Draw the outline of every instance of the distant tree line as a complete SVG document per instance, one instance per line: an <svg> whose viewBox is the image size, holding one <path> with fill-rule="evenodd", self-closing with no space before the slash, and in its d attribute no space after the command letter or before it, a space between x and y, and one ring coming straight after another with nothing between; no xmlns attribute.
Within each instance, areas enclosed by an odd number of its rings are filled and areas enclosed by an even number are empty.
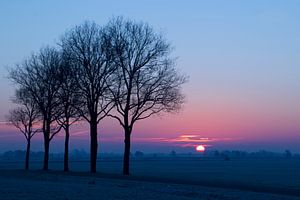
<svg viewBox="0 0 300 200"><path fill-rule="evenodd" d="M191 159L194 160L203 159L222 160L226 161L244 159L283 159L288 160L292 159L294 160L300 158L300 154L293 153L289 150L285 150L284 152L275 152L267 151L263 150L255 152L237 151L238 150L232 151L225 150L223 151L213 150L209 151L208 149L205 154L199 155L199 153L178 153L174 155L172 150L170 153L144 153L141 151L136 151L133 155L131 152L131 159L138 160L187 160ZM16 150L14 151L6 151L0 154L0 161L10 161L14 162L22 160L26 157L26 150ZM82 149L73 149L69 154L71 161L77 161L81 162L89 159L89 153ZM103 162L105 160L107 161L118 160L122 159L121 154L115 153L100 153L100 158ZM41 160L44 156L44 152L40 151L36 152L31 150L30 155L31 160L36 162ZM59 161L64 160L64 153L50 153L49 156L52 160Z"/></svg>
<svg viewBox="0 0 300 200"><path fill-rule="evenodd" d="M32 136L39 132L43 133L44 145L44 156L43 169L48 171L49 149L50 143L56 134L63 130L65 134L64 165L64 170L69 171L68 159L70 128L77 120L85 120L90 126L90 172L96 172L96 167L98 144L98 128L104 118L109 117L118 121L124 130L124 143L123 174L128 175L130 171L129 166L131 135L136 122L162 112L175 112L179 110L184 101L184 97L181 91L182 84L188 79L175 68L175 59L171 56L172 48L163 35L155 32L151 26L146 23L129 20L119 17L110 20L104 27L92 22L86 22L66 32L61 38L59 44L55 47L46 47L33 54L20 64L10 70L9 77L16 85L16 93L14 101L20 106L9 113L8 120L22 132L27 140L26 169L28 169L30 142Z"/></svg>

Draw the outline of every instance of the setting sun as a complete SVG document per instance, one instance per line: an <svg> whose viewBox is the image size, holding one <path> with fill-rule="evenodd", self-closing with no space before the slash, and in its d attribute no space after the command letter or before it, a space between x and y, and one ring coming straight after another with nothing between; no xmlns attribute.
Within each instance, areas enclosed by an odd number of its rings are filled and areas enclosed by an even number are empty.
<svg viewBox="0 0 300 200"><path fill-rule="evenodd" d="M201 145L199 145L196 147L196 151L200 152L204 152L205 150L205 146Z"/></svg>

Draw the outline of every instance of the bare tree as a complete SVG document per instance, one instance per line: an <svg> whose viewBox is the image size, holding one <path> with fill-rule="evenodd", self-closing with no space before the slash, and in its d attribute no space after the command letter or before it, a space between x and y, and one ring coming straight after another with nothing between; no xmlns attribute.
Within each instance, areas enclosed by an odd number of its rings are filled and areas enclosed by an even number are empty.
<svg viewBox="0 0 300 200"><path fill-rule="evenodd" d="M27 98L27 96L24 91L20 90L17 90L16 95L16 99L15 97L14 102L18 104L20 106L10 111L8 116L7 117L8 122L14 126L25 136L27 143L26 147L25 168L27 171L29 168L30 149L31 143L31 139L40 129L35 128L34 125L39 122L38 121L39 115L34 103L31 99Z"/></svg>
<svg viewBox="0 0 300 200"><path fill-rule="evenodd" d="M58 94L61 83L58 78L58 70L61 63L60 57L60 53L56 50L52 48L49 47L41 49L39 53L33 55L28 59L14 69L10 71L10 79L18 85L20 89L24 90L28 96L26 97L32 100L35 104L41 116L42 120L43 127L42 127L44 139L44 158L43 169L48 171L49 150L50 142L53 138L60 130L62 126L57 126L56 122L56 118L58 110L57 108L59 104L58 98Z"/></svg>
<svg viewBox="0 0 300 200"><path fill-rule="evenodd" d="M76 73L74 77L83 102L82 103L84 106L79 107L82 117L89 123L90 127L90 168L91 172L96 172L97 151L98 147L97 130L98 123L102 120L113 107L113 103L108 97L108 83L110 83L110 78L114 71L114 69L111 64L111 56L109 51L107 51L107 47L106 38L103 37L103 31L96 23L86 22L85 23L67 32L62 39L61 45L64 52L70 56L72 64L75 69Z"/></svg>
<svg viewBox="0 0 300 200"><path fill-rule="evenodd" d="M77 108L81 106L80 95L78 92L77 87L76 81L74 78L76 74L73 67L71 65L70 57L67 55L62 53L61 58L62 59L61 64L59 70L58 78L60 79L61 85L58 94L59 106L55 109L58 109L57 122L60 126L61 125L65 132L64 158L64 171L69 171L69 144L70 130L70 126L76 122L80 119L80 113Z"/></svg>
<svg viewBox="0 0 300 200"><path fill-rule="evenodd" d="M184 98L181 92L181 86L187 79L184 75L180 75L177 71L174 64L174 59L170 57L171 49L170 45L161 34L156 34L148 24L143 23L139 23L121 18L117 18L110 21L106 29L107 38L110 38L111 46L110 52L114 53L114 64L117 68L115 74L114 83L110 88L111 93L114 98L117 111L109 115L117 120L124 129L125 135L125 144L123 168L123 174L128 176L129 172L130 138L134 124L139 120L145 119L153 115L163 112L170 112L177 111L182 105Z"/></svg>

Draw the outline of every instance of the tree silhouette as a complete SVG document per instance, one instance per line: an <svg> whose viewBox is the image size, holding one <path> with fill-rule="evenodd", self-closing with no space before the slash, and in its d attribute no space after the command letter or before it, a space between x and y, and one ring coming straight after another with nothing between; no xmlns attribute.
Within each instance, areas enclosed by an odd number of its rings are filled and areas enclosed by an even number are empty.
<svg viewBox="0 0 300 200"><path fill-rule="evenodd" d="M285 152L284 153L286 158L292 158L292 154L290 150L285 150Z"/></svg>
<svg viewBox="0 0 300 200"><path fill-rule="evenodd" d="M161 112L168 112L177 111L183 102L184 98L181 92L181 85L186 81L186 77L178 73L174 65L174 59L170 57L171 49L170 45L161 34L156 34L152 28L147 23L137 23L133 21L123 19L119 17L114 19L109 22L106 28L106 37L110 39L110 52L114 54L113 63L117 68L114 74L114 84L111 85L110 90L115 102L116 112L108 114L119 122L124 129L125 135L125 142L123 169L123 174L128 176L129 172L130 142L130 138L135 122L144 119Z"/></svg>
<svg viewBox="0 0 300 200"><path fill-rule="evenodd" d="M48 47L42 49L10 72L10 79L18 85L18 90L26 91L26 97L32 101L40 114L43 126L44 146L45 152L43 169L48 170L49 148L50 142L62 127L65 131L65 143L64 170L69 171L68 159L69 139L70 135L69 130L70 126L82 116L90 125L90 172L96 172L96 167L98 144L98 125L103 118L109 116L117 120L124 129L125 139L123 174L129 175L129 166L131 135L134 125L138 121L163 112L175 112L179 110L184 101L184 97L181 91L182 84L186 82L187 78L175 69L175 59L171 57L171 46L162 35L156 33L147 23L139 23L119 17L112 20L106 25L102 27L90 22L86 22L66 32L61 39L60 50ZM115 111L111 112L114 107Z"/></svg>
<svg viewBox="0 0 300 200"><path fill-rule="evenodd" d="M74 78L75 74L74 68L71 65L70 57L67 54L61 53L61 63L59 66L59 70L58 77L61 83L58 94L58 99L59 103L57 109L58 109L57 122L60 126L61 125L65 132L64 158L64 171L69 171L69 146L70 130L70 126L76 122L80 119L80 113L77 108L81 106L80 96L78 93L77 86L76 82Z"/></svg>
<svg viewBox="0 0 300 200"><path fill-rule="evenodd" d="M144 156L144 153L140 151L136 151L135 153L135 157L140 158Z"/></svg>
<svg viewBox="0 0 300 200"><path fill-rule="evenodd" d="M90 168L91 172L96 172L97 151L98 147L97 134L97 128L98 124L109 112L113 107L113 103L108 95L108 84L114 71L113 65L111 65L112 60L111 53L106 49L108 48L106 40L107 40L104 36L102 28L94 23L86 22L85 23L72 29L65 34L61 41L61 45L65 54L68 54L71 60L76 73L74 77L76 82L83 106L78 107L82 117L89 123L90 127Z"/></svg>
<svg viewBox="0 0 300 200"><path fill-rule="evenodd" d="M61 61L60 58L60 53L53 48L47 47L40 50L37 54L33 54L30 58L26 60L20 65L19 65L14 69L10 71L10 79L18 85L19 89L26 91L26 98L30 99L34 103L40 114L42 119L42 126L44 141L44 156L43 169L48 171L49 150L50 142L53 138L60 130L62 126L58 126L55 122L57 118L58 111L57 107L59 107L58 94L61 84L60 80L58 79L59 67Z"/></svg>
<svg viewBox="0 0 300 200"><path fill-rule="evenodd" d="M15 126L25 137L27 142L26 149L25 166L25 170L29 170L29 160L30 154L31 138L40 130L33 127L38 121L39 115L34 103L30 98L27 98L26 91L22 90L17 90L16 92L16 96L14 100L14 103L16 103L20 106L10 111L8 116L6 117L9 123Z"/></svg>

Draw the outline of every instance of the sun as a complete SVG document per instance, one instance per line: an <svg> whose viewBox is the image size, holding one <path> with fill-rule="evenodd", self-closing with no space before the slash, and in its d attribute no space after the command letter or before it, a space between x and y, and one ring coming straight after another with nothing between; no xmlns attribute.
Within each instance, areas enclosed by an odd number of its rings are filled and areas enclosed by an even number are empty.
<svg viewBox="0 0 300 200"><path fill-rule="evenodd" d="M205 146L201 145L197 145L199 146L196 146L196 151L200 152L204 152L205 150Z"/></svg>

